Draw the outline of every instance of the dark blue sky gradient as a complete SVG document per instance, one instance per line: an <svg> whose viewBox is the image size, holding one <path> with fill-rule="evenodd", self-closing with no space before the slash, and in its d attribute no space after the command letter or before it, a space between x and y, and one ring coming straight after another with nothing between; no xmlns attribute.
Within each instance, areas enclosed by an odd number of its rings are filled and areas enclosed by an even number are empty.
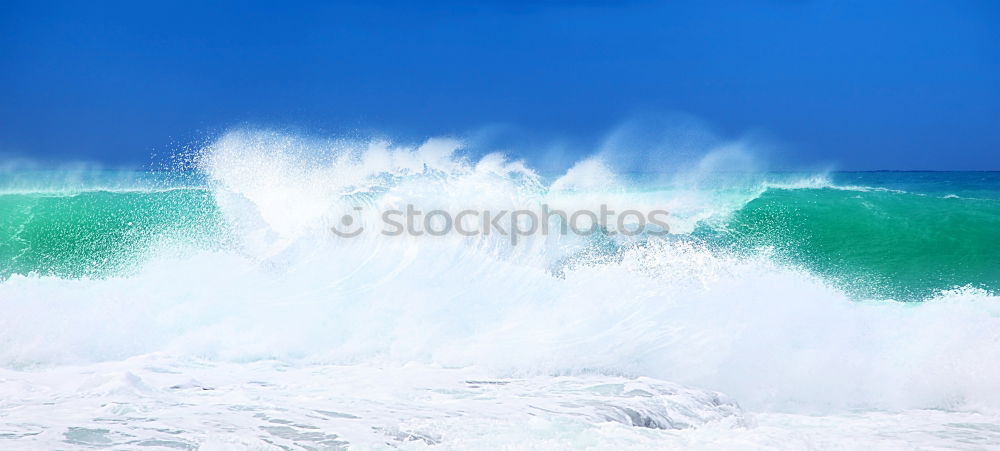
<svg viewBox="0 0 1000 451"><path fill-rule="evenodd" d="M114 165L147 163L153 151L161 153L237 125L288 127L319 134L379 132L408 139L447 134L461 135L501 123L523 142L570 141L567 152L589 153L602 135L629 118L680 112L700 118L726 138L761 132L779 142L786 165L832 163L843 169L1000 169L1000 1L866 1L598 2L489 3L447 2L368 2L323 4L244 2L1 2L0 13L0 153L44 160L94 160ZM532 145L520 147L530 161Z"/></svg>

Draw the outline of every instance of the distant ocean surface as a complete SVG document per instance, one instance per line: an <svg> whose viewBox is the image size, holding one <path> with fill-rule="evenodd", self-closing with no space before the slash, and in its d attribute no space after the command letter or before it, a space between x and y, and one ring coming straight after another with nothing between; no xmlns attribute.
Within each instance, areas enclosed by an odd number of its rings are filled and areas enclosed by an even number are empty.
<svg viewBox="0 0 1000 451"><path fill-rule="evenodd" d="M432 140L417 149L374 143L322 147L305 139L266 132L229 132L172 171L5 169L0 177L0 448L152 447L224 449L453 448L695 448L702 449L991 447L1000 439L1000 172L718 172L694 169L645 173L615 172L613 162L582 161L564 174L544 175L498 156L459 158L453 141ZM379 211L408 204L424 208L532 209L543 203L570 209L604 204L670 211L670 234L620 237L597 230L586 236L536 236L515 247L497 237L398 238L365 235L347 240L328 231L347 210Z"/></svg>

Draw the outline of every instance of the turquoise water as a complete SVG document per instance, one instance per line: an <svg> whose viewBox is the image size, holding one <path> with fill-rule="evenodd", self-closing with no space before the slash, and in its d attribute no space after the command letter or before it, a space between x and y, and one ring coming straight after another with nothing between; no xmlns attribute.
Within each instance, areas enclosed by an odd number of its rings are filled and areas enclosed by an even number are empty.
<svg viewBox="0 0 1000 451"><path fill-rule="evenodd" d="M278 133L237 130L219 138L193 160L194 172L94 171L9 171L0 173L0 312L0 395L8 404L0 427L45 449L89 440L124 447L145 443L201 444L207 434L236 431L267 448L279 433L287 446L311 446L316 430L330 431L363 448L386 444L384 432L420 429L459 447L497 424L512 424L511 446L524 443L525 430L552 446L552 430L538 430L539 421L564 429L565 444L617 444L624 437L640 438L643 448L669 447L669 437L637 426L671 423L681 413L696 429L682 440L689 445L715 436L722 447L755 435L765 449L824 429L832 432L793 443L841 443L862 428L881 438L894 426L892 444L909 443L915 430L936 430L928 446L994 442L996 419L1000 306L997 299L1000 240L1000 173L752 173L693 170L667 174L618 174L600 161L584 160L549 180L519 162L455 157L450 141L432 140L416 149L372 143L346 150ZM386 237L372 232L344 239L330 228L360 205L356 224L375 227L378 213L414 204L418 209L536 209L543 204L570 211L590 211L606 203L616 208L669 210L669 236L628 236L593 227L588 235L531 236L515 245L505 236ZM753 413L763 427L748 425L729 397ZM610 441L593 441L599 429Z"/></svg>
<svg viewBox="0 0 1000 451"><path fill-rule="evenodd" d="M780 260L809 269L859 297L916 300L953 288L969 286L994 291L1000 289L1000 172L841 172L828 175L830 183L811 187L771 187L749 199L744 206L715 220L702 222L689 236L734 252L747 253L767 248ZM66 277L106 277L123 274L141 263L151 247L211 249L228 244L227 220L217 207L213 192L197 175L119 171L92 172L70 177L55 170L0 174L0 277L33 274Z"/></svg>
<svg viewBox="0 0 1000 451"><path fill-rule="evenodd" d="M732 247L772 246L784 258L829 278L849 291L864 297L904 299L918 299L955 287L970 286L993 291L1000 289L1000 172L854 172L832 174L833 187L810 189L770 189L733 214L722 228L701 227L696 234Z"/></svg>

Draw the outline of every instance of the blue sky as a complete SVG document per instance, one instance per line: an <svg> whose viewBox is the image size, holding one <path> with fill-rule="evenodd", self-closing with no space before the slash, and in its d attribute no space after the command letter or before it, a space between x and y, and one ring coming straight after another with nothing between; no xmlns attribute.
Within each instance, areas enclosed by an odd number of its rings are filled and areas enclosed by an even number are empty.
<svg viewBox="0 0 1000 451"><path fill-rule="evenodd" d="M280 127L322 135L383 133L404 140L496 130L496 144L530 160L555 142L571 157L592 151L603 136L626 120L682 113L700 119L722 137L767 136L783 166L833 164L842 169L1000 169L1000 3L987 1L941 1L531 2L350 2L281 4L277 2L7 2L0 7L0 154L43 160L90 160L112 165L146 164L152 153L162 154L236 126Z"/></svg>

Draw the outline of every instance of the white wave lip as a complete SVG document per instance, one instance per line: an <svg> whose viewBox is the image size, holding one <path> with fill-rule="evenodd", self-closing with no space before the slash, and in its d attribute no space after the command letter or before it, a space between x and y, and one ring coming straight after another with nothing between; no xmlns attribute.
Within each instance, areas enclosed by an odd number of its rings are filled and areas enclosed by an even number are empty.
<svg viewBox="0 0 1000 451"><path fill-rule="evenodd" d="M982 414L988 423L1000 406L1000 364L990 357L1000 355L1000 301L990 293L969 289L947 292L920 304L854 301L816 276L757 255L728 255L682 238L693 222L724 216L761 193L768 183L794 190L795 181L764 181L719 189L684 188L639 195L597 160L587 160L549 185L526 165L493 154L476 160L455 156L460 142L436 139L416 148L311 141L277 133L241 131L228 134L206 149L198 161L239 245L227 251L152 254L133 276L96 280L14 276L0 285L0 364L6 368L0 382L0 422L14 443L84 446L99 444L136 445L135 440L166 440L163 430L178 430L175 446L266 447L293 444L375 447L601 446L643 447L658 443L725 448L731 438L753 447L772 447L806 421L799 413L821 414L856 426L846 412L896 412L893 421L932 422L922 409L948 409L956 421ZM491 209L590 204L597 200L641 208L656 206L675 213L679 226L672 237L649 240L610 256L594 253L588 237L546 237L518 247L490 237L391 240L374 235L344 241L328 231L330 225L360 202L372 211L408 203L430 210L474 205ZM239 408L269 403L283 408L246 416ZM996 438L996 429L963 430L974 440ZM946 427L927 443L953 446ZM140 417L152 419L158 428L140 430L133 427ZM99 379L91 385L70 384L88 373ZM192 424L191 414L212 420L215 427ZM52 416L51 402L74 414ZM810 446L831 445L821 433ZM755 414L747 417L727 395ZM326 416L320 410L362 418Z"/></svg>

